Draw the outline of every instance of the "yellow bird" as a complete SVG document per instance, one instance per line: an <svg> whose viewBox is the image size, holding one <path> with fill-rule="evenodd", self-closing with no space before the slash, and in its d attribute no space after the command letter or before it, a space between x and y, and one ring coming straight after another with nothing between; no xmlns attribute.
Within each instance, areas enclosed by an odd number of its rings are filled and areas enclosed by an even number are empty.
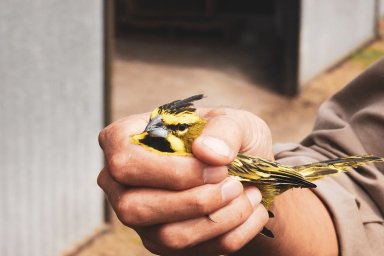
<svg viewBox="0 0 384 256"><path fill-rule="evenodd" d="M323 161L310 164L291 167L287 166L265 159L240 153L228 166L228 171L229 175L243 182L255 184L262 194L262 203L268 210L271 206L274 198L278 195L291 188L315 188L316 186L312 181L331 175L337 174L370 162L384 162L384 158L368 155L353 156ZM150 116L150 119L145 129L142 133L131 136L131 142L140 145L149 150L160 154L171 155L192 156L192 143L201 133L207 121L196 113L193 102L202 99L204 95L200 94L181 100L177 100L163 105L153 110ZM273 234L265 227L261 233L272 238ZM269 212L270 216L273 217L273 213Z"/></svg>

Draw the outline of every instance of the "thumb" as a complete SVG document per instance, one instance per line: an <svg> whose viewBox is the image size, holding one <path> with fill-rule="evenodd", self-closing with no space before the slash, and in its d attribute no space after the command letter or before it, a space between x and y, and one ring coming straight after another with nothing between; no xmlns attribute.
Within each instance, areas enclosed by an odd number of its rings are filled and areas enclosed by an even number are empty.
<svg viewBox="0 0 384 256"><path fill-rule="evenodd" d="M236 156L240 152L269 159L273 159L271 133L266 123L255 115L247 111L227 108L221 108L208 111L204 116L208 121L201 135L193 141L192 149L194 156L203 161L211 165L228 165Z"/></svg>

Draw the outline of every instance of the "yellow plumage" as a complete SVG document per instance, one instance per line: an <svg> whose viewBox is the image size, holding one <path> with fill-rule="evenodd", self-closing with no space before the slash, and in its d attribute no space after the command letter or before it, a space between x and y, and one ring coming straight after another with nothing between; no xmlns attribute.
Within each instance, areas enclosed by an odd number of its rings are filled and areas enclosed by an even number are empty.
<svg viewBox="0 0 384 256"><path fill-rule="evenodd" d="M258 157L250 156L239 153L235 160L228 165L228 169L229 175L243 182L252 183L256 185L260 190L262 195L262 202L267 209L269 209L275 197L288 189L296 187L307 188L314 188L317 186L311 182L324 177L340 173L346 171L352 167L357 167L370 162L384 162L383 158L368 155L354 156L329 160L310 164L292 167L287 166ZM204 95L196 95L186 99L174 101L156 108L150 115L150 120L144 132L131 136L131 142L142 146L152 151L160 154L171 155L192 156L192 143L201 133L207 121L197 114L193 105L194 101L202 99Z"/></svg>

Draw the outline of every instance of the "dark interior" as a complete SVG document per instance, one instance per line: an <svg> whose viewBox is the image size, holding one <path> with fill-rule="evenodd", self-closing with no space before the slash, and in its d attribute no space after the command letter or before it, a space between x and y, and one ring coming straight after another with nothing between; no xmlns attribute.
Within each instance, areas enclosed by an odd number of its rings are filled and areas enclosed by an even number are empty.
<svg viewBox="0 0 384 256"><path fill-rule="evenodd" d="M174 0L117 0L115 7L115 22L117 42L117 52L124 52L126 58L137 58L149 61L154 61L149 52L153 55L162 55L162 48L175 48L178 56L169 56L169 51L156 61L172 62L176 65L209 65L210 60L205 60L203 55L194 60L188 59L189 54L178 54L177 52L188 52L191 47L198 47L207 54L213 54L212 58L222 58L223 65L235 65L250 77L258 85L263 86L282 93L291 94L293 92L287 92L285 62L287 51L283 32L285 24L283 8L286 2L279 0L272 1L232 0L215 1L211 0L186 0L182 1ZM136 53L130 53L129 49L119 49L131 47L138 47L131 50ZM140 45L145 45L145 50L140 50Z"/></svg>

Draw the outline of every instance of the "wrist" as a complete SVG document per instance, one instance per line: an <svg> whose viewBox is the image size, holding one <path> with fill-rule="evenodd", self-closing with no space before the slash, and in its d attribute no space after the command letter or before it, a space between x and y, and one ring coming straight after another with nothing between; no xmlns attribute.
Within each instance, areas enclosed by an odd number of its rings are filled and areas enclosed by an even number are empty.
<svg viewBox="0 0 384 256"><path fill-rule="evenodd" d="M238 255L254 255L256 251L262 255L338 255L338 250L337 239L335 229L331 217L326 208L318 197L309 189L292 189L277 197L271 210L275 216L268 222L267 227L275 234L275 239L268 238L258 235L246 246L241 251Z"/></svg>

